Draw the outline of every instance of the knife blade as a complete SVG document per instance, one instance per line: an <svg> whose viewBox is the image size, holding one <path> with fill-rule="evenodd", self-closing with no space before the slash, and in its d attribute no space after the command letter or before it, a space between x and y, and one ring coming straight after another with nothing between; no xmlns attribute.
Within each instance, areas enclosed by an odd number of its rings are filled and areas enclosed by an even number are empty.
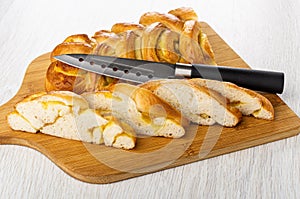
<svg viewBox="0 0 300 199"><path fill-rule="evenodd" d="M89 54L64 54L53 57L57 60L69 65L88 71L107 76L137 83L143 83L150 80L182 78L201 78L208 79L231 82L243 87L254 90L272 93L282 93L284 86L284 72L268 71L229 67L227 66L215 66L199 64L186 64L178 63L174 64L148 61L122 58Z"/></svg>

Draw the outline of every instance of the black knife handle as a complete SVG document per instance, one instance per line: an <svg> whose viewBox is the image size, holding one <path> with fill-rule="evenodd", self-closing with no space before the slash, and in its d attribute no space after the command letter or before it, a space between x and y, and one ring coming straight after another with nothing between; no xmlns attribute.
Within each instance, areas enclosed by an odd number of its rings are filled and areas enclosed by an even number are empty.
<svg viewBox="0 0 300 199"><path fill-rule="evenodd" d="M272 93L282 93L284 86L284 73L280 72L266 71L248 69L238 68L226 67L212 66L197 64L192 64L191 77L194 78L200 78L211 79L215 80L226 81L234 83L242 87L248 88L254 90L267 92Z"/></svg>

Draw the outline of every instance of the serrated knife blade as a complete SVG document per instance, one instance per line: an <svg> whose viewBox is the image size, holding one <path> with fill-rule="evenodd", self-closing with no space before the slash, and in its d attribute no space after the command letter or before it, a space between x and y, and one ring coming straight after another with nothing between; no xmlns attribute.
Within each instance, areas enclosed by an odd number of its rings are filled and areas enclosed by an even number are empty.
<svg viewBox="0 0 300 199"><path fill-rule="evenodd" d="M129 59L105 56L92 55L82 54L65 54L63 55L55 56L55 59L72 66L88 71L107 76L137 83L142 83L150 80L170 78L175 78L175 69L174 65L170 64L155 63L147 61Z"/></svg>
<svg viewBox="0 0 300 199"><path fill-rule="evenodd" d="M67 64L84 70L111 77L137 83L143 83L150 80L182 78L186 77L191 78L201 78L232 82L242 87L249 88L249 89L273 93L282 93L284 85L284 73L280 72L248 69L240 68L236 68L225 66L214 66L199 64L185 64L179 63L173 64L131 59L106 56L102 56L90 54L64 54L53 57L56 59Z"/></svg>

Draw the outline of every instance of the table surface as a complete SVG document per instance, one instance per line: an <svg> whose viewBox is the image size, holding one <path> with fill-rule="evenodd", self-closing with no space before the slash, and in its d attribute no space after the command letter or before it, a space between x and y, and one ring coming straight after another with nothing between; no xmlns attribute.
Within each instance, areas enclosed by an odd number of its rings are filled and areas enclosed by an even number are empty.
<svg viewBox="0 0 300 199"><path fill-rule="evenodd" d="M28 64L39 55L50 51L67 36L76 33L85 33L91 35L96 31L102 29L109 29L115 22L138 22L139 17L145 12L150 11L164 12L182 6L192 6L198 14L200 20L208 23L251 67L256 69L277 70L285 72L286 76L284 93L280 96L299 117L300 105L298 101L300 90L300 71L298 67L300 60L300 16L299 12L300 4L298 0L261 0L244 1L232 0L222 1L218 0L200 1L173 1L163 4L159 0L149 1L134 0L130 1L63 0L40 1L30 0L7 0L0 2L0 74L0 104L3 104L15 95L20 86ZM66 174L42 154L29 148L17 146L0 145L0 198L34 198L38 197L47 198L192 198L300 198L300 140L298 136L291 138L221 156L115 183L102 185L84 183L71 177Z"/></svg>

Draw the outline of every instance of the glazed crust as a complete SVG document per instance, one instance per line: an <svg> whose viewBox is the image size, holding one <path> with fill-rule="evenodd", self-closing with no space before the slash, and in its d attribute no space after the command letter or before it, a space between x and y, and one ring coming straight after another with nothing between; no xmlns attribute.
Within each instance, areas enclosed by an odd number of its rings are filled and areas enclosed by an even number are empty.
<svg viewBox="0 0 300 199"><path fill-rule="evenodd" d="M93 47L89 44L85 43L73 42L69 42L65 43L62 43L56 46L52 52L50 57L51 61L52 62L56 61L55 56L63 54L75 53L79 53L90 54L93 52Z"/></svg>
<svg viewBox="0 0 300 199"><path fill-rule="evenodd" d="M148 26L154 23L158 22L163 24L168 28L172 30L177 32L181 32L183 26L183 22L177 17L171 14L164 14L156 12L147 12L141 16L139 23L145 26Z"/></svg>
<svg viewBox="0 0 300 199"><path fill-rule="evenodd" d="M127 84L116 84L116 86L113 91L116 92L120 92L124 93L128 96L129 96L136 102L137 108L141 113L148 115L149 113L153 114L153 116L157 117L162 116L164 115L160 115L166 113L167 118L171 119L175 121L183 126L187 126L189 123L187 119L183 117L180 113L173 108L167 103L155 95L150 91L146 89ZM157 105L162 106L164 110L164 112L162 113L161 109L157 109L153 108Z"/></svg>
<svg viewBox="0 0 300 199"><path fill-rule="evenodd" d="M130 23L117 23L113 25L111 29L111 32L113 32L117 34L131 30L140 31L142 31L144 28L144 26L140 24Z"/></svg>
<svg viewBox="0 0 300 199"><path fill-rule="evenodd" d="M111 90L115 87L113 86L119 81L116 79L99 75L81 70L60 62L56 61L52 62L48 68L46 75L45 84L46 91L62 91L60 90L68 91L72 91L79 94L90 91Z"/></svg>
<svg viewBox="0 0 300 199"><path fill-rule="evenodd" d="M103 89L111 89L118 80L112 80L111 78L103 77L89 73L83 73L79 75L77 70L70 66L58 63L53 56L71 53L93 54L134 59L139 59L160 62L177 63L175 62L188 63L199 63L215 65L214 55L206 35L202 31L197 15L192 8L181 7L168 12L170 13L147 12L140 17L138 24L132 23L117 23L112 26L110 30L98 30L91 38L85 34L80 34L68 36L64 41L56 46L51 53L50 59L52 64L49 67L46 78L46 91L57 90L71 90L76 92L80 92ZM92 86L93 83L98 85Z"/></svg>
<svg viewBox="0 0 300 199"><path fill-rule="evenodd" d="M168 13L173 15L179 18L179 19L184 21L189 20L196 20L196 21L198 20L198 16L197 15L193 9L189 7L182 7L172 10L171 9Z"/></svg>

